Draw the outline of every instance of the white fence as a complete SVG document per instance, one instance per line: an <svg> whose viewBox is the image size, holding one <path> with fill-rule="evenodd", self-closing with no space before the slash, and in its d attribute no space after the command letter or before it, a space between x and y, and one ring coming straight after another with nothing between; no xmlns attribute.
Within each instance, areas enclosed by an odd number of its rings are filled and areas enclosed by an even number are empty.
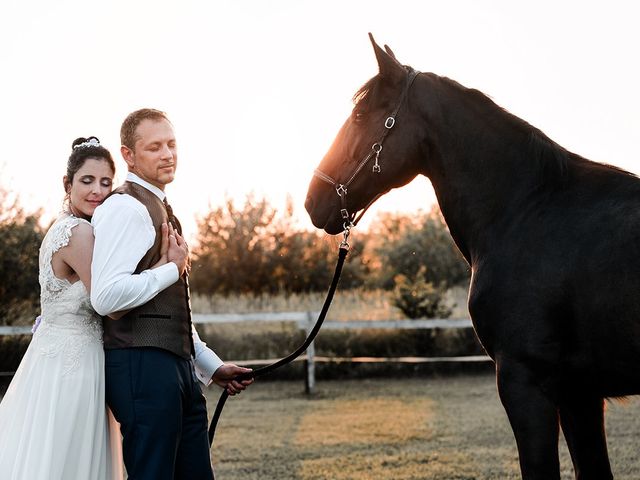
<svg viewBox="0 0 640 480"><path fill-rule="evenodd" d="M488 356L480 355L448 357L325 357L316 355L313 341L307 349L305 357L299 357L296 361L304 361L306 365L305 385L307 393L313 393L315 389L315 366L316 362L351 363L414 363L479 362L487 362L492 360ZM321 330L358 329L433 329L437 328L448 329L471 328L472 324L470 319L421 319L417 320L351 321L331 321L325 320ZM194 323L227 323L277 321L289 321L297 323L298 328L308 333L313 328L319 312L283 312L277 313L219 314L194 314L193 319ZM271 364L279 359L257 359L255 360L240 360L231 362L247 365L257 366Z"/></svg>
<svg viewBox="0 0 640 480"><path fill-rule="evenodd" d="M315 389L315 364L319 362L348 363L414 363L477 362L486 362L491 360L486 356L436 357L325 357L316 355L313 341L308 348L305 357L299 357L296 361L304 361L306 366L305 385L308 393L313 393ZM472 327L470 319L423 319L419 320L354 321L332 321L326 319L321 330L354 329L455 329ZM197 324L212 324L254 322L296 322L299 329L308 333L314 325L319 312L281 312L277 313L217 314L193 314L193 322ZM18 335L31 334L31 327L0 326L0 335ZM229 360L234 363L253 366L268 365L279 359L253 359L251 360Z"/></svg>
<svg viewBox="0 0 640 480"><path fill-rule="evenodd" d="M5 335L9 336L14 335L27 335L25 334L31 335L32 327L22 326L0 326L0 335Z"/></svg>

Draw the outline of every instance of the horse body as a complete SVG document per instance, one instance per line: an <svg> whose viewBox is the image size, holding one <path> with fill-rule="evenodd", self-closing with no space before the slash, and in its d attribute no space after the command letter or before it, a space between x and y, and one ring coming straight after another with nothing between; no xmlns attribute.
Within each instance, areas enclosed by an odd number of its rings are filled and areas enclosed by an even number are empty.
<svg viewBox="0 0 640 480"><path fill-rule="evenodd" d="M484 95L438 75L422 73L416 78L392 133L385 142L381 174L361 173L350 187L347 203L352 210L362 209L376 195L407 183L418 174L429 176L451 234L472 269L469 309L478 338L495 362L499 393L517 440L523 479L559 479L558 443L558 417L569 447L578 479L612 478L604 433L603 402L606 397L640 394L640 180L627 172L587 160L563 149L530 125L496 106ZM358 93L353 115L345 123L319 168L338 180L346 178L374 141L394 99L399 97L408 71L373 42L381 72ZM330 233L341 232L340 203L335 191L315 177L310 184L306 206L314 224Z"/></svg>
<svg viewBox="0 0 640 480"><path fill-rule="evenodd" d="M558 385L576 384L574 374L589 380L590 390L597 386L602 397L640 393L640 377L636 366L640 357L640 235L640 181L628 173L588 161L547 142L543 135L495 106L487 113L474 108L470 114L459 101L449 105L446 100L461 95L479 96L474 92L466 92L454 83L439 79L440 85L423 87L438 92L437 117L423 113L424 127L433 138L453 138L449 145L440 141L437 153L421 158L425 174L430 177L444 216L456 242L473 269L469 307L479 337L491 356L528 356L548 365L552 376L567 375ZM502 117L489 126L469 132L468 116L483 114Z"/></svg>

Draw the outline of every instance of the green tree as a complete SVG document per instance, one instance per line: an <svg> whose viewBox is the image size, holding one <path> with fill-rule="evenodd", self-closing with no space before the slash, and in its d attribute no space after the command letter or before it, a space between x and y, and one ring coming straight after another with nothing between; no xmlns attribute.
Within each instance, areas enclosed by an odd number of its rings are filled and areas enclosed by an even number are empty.
<svg viewBox="0 0 640 480"><path fill-rule="evenodd" d="M287 199L286 207L279 216L265 199L256 200L253 195L248 195L242 208L236 208L232 200L227 200L224 206L214 208L198 219L197 245L194 249L194 259L191 277L191 284L194 291L204 294L221 293L288 293L326 290L333 275L333 268L337 258L339 240L316 231L310 232L296 228L291 199ZM344 271L340 287L349 288L362 285L369 271L362 244L351 252L349 262Z"/></svg>
<svg viewBox="0 0 640 480"><path fill-rule="evenodd" d="M415 215L397 214L387 215L376 228L375 237L380 239L374 248L377 255L380 268L377 283L385 289L392 289L395 284L394 278L399 274L411 279L415 279L423 266L427 268L423 272L425 281L445 287L466 283L469 279L470 269L455 245L438 208L434 207L429 213L419 213Z"/></svg>
<svg viewBox="0 0 640 480"><path fill-rule="evenodd" d="M317 285L330 281L330 273L326 273L330 267L330 246L319 233L303 231L296 228L293 216L293 202L288 198L284 214L274 222L270 233L272 237L274 249L269 256L269 274L274 288L270 292L302 292L319 290Z"/></svg>
<svg viewBox="0 0 640 480"><path fill-rule="evenodd" d="M194 290L201 293L260 292L264 289L260 283L265 276L265 252L269 247L270 238L266 233L276 212L265 199L257 200L251 195L248 196L242 209L237 209L232 199L228 199L224 206L212 209L198 220L197 245L194 249L194 259L191 277L191 283Z"/></svg>
<svg viewBox="0 0 640 480"><path fill-rule="evenodd" d="M39 309L39 301L38 262L39 250L44 234L43 229L39 226L40 212L27 214L20 205L17 197L0 185L0 323L9 324L25 324L33 320Z"/></svg>

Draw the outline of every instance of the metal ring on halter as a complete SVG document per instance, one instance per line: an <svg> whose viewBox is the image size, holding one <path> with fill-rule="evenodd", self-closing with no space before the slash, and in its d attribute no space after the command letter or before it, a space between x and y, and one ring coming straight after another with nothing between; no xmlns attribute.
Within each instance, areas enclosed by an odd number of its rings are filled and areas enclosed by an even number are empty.
<svg viewBox="0 0 640 480"><path fill-rule="evenodd" d="M380 153L382 150L382 144L380 143L375 143L372 147L372 148L375 153L375 161L371 171L374 173L380 173L381 169L379 163L379 157Z"/></svg>
<svg viewBox="0 0 640 480"><path fill-rule="evenodd" d="M391 129L395 124L395 118L392 116L391 116L387 118L384 125L387 129Z"/></svg>
<svg viewBox="0 0 640 480"><path fill-rule="evenodd" d="M348 250L350 246L348 242L348 238L350 234L350 229L351 229L353 225L350 221L348 225L346 221L343 224L343 239L341 243L340 244L340 248L343 248Z"/></svg>

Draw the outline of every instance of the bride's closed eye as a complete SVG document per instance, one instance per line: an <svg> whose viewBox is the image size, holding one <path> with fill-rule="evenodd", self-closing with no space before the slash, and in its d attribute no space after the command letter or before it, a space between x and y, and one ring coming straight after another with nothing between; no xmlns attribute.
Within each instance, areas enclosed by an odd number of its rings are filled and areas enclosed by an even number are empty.
<svg viewBox="0 0 640 480"><path fill-rule="evenodd" d="M87 176L83 176L80 180L83 184L88 185L89 185L95 181L95 177L88 175ZM111 187L113 182L111 178L107 177L103 177L100 181L101 186L106 187Z"/></svg>

